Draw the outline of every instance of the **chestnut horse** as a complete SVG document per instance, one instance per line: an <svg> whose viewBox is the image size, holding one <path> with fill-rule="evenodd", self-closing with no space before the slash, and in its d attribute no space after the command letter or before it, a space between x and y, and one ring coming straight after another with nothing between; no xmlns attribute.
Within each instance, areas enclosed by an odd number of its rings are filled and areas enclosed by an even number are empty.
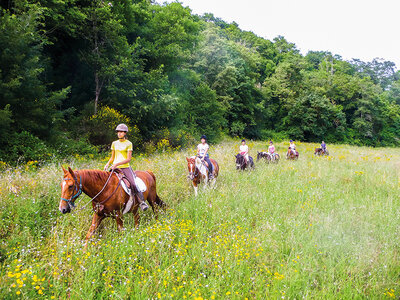
<svg viewBox="0 0 400 300"><path fill-rule="evenodd" d="M120 180L114 172L110 172L98 170L82 170L74 171L69 167L67 171L63 166L64 177L62 183L61 199L59 205L59 210L64 214L69 213L74 206L75 200L79 197L82 192L89 196L91 200L94 213L89 231L87 233L85 243L85 249L88 241L103 219L108 216L113 217L116 221L119 232L123 229L123 223L122 219L123 213L133 212L135 220L135 226L138 227L139 223L139 218L138 207L139 203L136 198L133 202L128 202L130 197L121 186ZM136 171L136 176L144 182L147 188L143 194L144 198L148 201L155 213L157 213L156 204L160 207L164 208L165 204L158 196L156 190L156 179L154 174L149 171Z"/></svg>
<svg viewBox="0 0 400 300"><path fill-rule="evenodd" d="M328 156L329 154L329 150L328 152L327 148L325 152L322 148L315 148L315 150L314 155L318 155L319 156L324 155Z"/></svg>
<svg viewBox="0 0 400 300"><path fill-rule="evenodd" d="M294 154L293 152L289 147L286 157L287 159L296 160L299 158L299 153L296 149Z"/></svg>
<svg viewBox="0 0 400 300"><path fill-rule="evenodd" d="M210 181L209 176L209 170L205 163L201 161L200 157L189 157L191 158L186 157L188 165L189 176L187 177L192 181L196 197L198 194L198 186L202 181L204 184L204 188L206 188L209 181ZM211 187L214 187L219 173L219 165L215 160L210 158L211 163L213 164L214 170L214 177L211 181Z"/></svg>

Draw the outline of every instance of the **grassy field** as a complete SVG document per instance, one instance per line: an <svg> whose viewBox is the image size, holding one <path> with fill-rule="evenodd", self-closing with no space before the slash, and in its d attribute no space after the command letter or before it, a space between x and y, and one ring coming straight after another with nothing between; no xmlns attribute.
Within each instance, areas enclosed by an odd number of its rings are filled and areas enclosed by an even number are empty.
<svg viewBox="0 0 400 300"><path fill-rule="evenodd" d="M155 299L159 298L194 299L299 299L400 298L400 218L399 195L400 149L380 148L376 149L345 146L330 146L330 157L313 157L314 144L297 144L301 156L297 162L283 160L277 165L257 163L255 172L236 172L233 155L237 152L238 144L228 141L210 148L210 154L220 163L221 171L215 190L202 190L196 199L188 179L185 156L194 153L184 152L166 153L149 157L135 157L132 164L135 169L151 169L156 174L159 194L170 207L157 221L151 211L143 212L139 230L134 230L132 214L125 216L125 230L119 234L113 219L107 219L89 245L87 252L83 252L83 240L90 224L92 212L89 208L78 210L88 201L88 197L77 199L78 209L69 215L61 215L58 210L62 172L60 163L36 168L34 162L16 169L2 171L0 175L0 267L0 298L89 299ZM87 168L101 168L105 162L76 157L64 163L76 169ZM250 151L253 156L266 144L250 143ZM288 145L277 144L278 151L283 157Z"/></svg>

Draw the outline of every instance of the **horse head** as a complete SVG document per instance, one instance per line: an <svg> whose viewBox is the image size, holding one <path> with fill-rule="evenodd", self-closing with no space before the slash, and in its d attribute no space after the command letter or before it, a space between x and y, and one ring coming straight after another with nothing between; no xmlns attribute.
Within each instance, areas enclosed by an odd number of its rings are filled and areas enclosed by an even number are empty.
<svg viewBox="0 0 400 300"><path fill-rule="evenodd" d="M82 185L80 176L78 177L78 173L73 171L69 166L67 171L64 167L62 167L64 174L63 180L61 184L61 197L59 205L59 209L63 214L68 213L75 207L74 202L79 196L82 192Z"/></svg>
<svg viewBox="0 0 400 300"><path fill-rule="evenodd" d="M190 180L194 180L196 174L196 170L195 159L191 157L191 158L186 157L186 159L188 163L188 169L189 173L188 177Z"/></svg>
<svg viewBox="0 0 400 300"><path fill-rule="evenodd" d="M240 153L235 156L236 158L236 169L238 169L242 167L243 163L243 161L245 158Z"/></svg>

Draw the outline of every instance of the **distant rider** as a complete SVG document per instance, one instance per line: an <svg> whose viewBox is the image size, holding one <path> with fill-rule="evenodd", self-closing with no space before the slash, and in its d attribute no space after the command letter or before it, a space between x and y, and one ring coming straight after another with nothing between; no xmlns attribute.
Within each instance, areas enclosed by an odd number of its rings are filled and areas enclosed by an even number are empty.
<svg viewBox="0 0 400 300"><path fill-rule="evenodd" d="M249 162L249 149L247 144L246 146L246 142L245 139L242 139L241 144L239 150L240 150L240 154L245 158L247 165Z"/></svg>
<svg viewBox="0 0 400 300"><path fill-rule="evenodd" d="M296 147L293 140L290 140L289 151L290 149L295 156L296 154Z"/></svg>
<svg viewBox="0 0 400 300"><path fill-rule="evenodd" d="M274 146L272 141L270 141L269 144L270 144L268 148L268 152L271 157L274 158L275 158L275 146Z"/></svg>
<svg viewBox="0 0 400 300"><path fill-rule="evenodd" d="M111 169L113 170L119 168L127 178L131 185L132 197L135 193L138 195L138 199L140 208L144 211L149 208L147 204L144 199L143 193L139 191L135 183L134 179L136 176L133 171L129 164L131 160L133 147L131 142L126 137L128 130L127 125L123 124L119 124L115 129L118 136L118 140L114 141L111 146L112 153L111 157L107 163L104 167L104 170L108 171L110 163L112 164Z"/></svg>
<svg viewBox="0 0 400 300"><path fill-rule="evenodd" d="M322 150L325 154L327 150L326 147L326 143L323 141L322 140L321 147Z"/></svg>
<svg viewBox="0 0 400 300"><path fill-rule="evenodd" d="M202 135L201 138L201 142L197 147L197 155L203 162L205 161L209 170L209 179L212 179L213 177L213 165L210 160L209 158L208 149L209 151L209 146L206 142L207 138L205 135Z"/></svg>

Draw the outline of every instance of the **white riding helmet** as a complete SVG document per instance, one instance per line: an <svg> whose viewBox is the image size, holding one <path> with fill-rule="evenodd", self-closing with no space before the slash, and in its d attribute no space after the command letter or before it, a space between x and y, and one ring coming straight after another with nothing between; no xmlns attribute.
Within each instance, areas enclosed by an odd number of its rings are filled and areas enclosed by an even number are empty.
<svg viewBox="0 0 400 300"><path fill-rule="evenodd" d="M128 132L128 126L122 123L123 124L119 124L116 128L115 131L121 131Z"/></svg>

